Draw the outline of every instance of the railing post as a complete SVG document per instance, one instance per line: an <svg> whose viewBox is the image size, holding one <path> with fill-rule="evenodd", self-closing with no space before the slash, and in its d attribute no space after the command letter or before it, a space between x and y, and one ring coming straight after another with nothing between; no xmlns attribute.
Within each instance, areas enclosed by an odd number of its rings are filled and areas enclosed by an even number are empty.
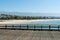
<svg viewBox="0 0 60 40"><path fill-rule="evenodd" d="M27 25L27 31L28 29L28 23Z"/></svg>
<svg viewBox="0 0 60 40"><path fill-rule="evenodd" d="M12 29L15 30L14 25L12 25Z"/></svg>
<svg viewBox="0 0 60 40"><path fill-rule="evenodd" d="M18 29L21 29L21 25L20 23L20 28Z"/></svg>
<svg viewBox="0 0 60 40"><path fill-rule="evenodd" d="M35 24L34 26L34 31L35 29Z"/></svg>
<svg viewBox="0 0 60 40"><path fill-rule="evenodd" d="M58 26L58 31L59 29L59 24Z"/></svg>
<svg viewBox="0 0 60 40"><path fill-rule="evenodd" d="M41 26L41 31L42 29L42 24Z"/></svg>
<svg viewBox="0 0 60 40"><path fill-rule="evenodd" d="M5 25L5 29L7 29L7 25Z"/></svg>
<svg viewBox="0 0 60 40"><path fill-rule="evenodd" d="M21 23L20 25L20 31L21 29Z"/></svg>
<svg viewBox="0 0 60 40"><path fill-rule="evenodd" d="M49 31L51 27L51 26L50 24L49 27Z"/></svg>

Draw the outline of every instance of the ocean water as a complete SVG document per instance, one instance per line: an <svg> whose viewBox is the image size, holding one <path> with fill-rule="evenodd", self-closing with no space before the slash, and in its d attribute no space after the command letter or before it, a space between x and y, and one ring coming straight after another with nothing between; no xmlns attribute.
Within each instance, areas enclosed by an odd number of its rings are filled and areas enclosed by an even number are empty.
<svg viewBox="0 0 60 40"><path fill-rule="evenodd" d="M42 21L38 22L33 22L29 24L49 24L50 25L51 24L56 25L54 24L59 25L60 25L60 19L53 19L48 21L44 21L40 22Z"/></svg>

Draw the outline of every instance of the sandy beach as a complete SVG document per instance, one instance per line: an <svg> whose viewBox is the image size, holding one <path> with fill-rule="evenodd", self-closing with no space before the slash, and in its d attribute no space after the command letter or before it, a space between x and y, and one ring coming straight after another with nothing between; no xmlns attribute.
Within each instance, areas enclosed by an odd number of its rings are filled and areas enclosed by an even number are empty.
<svg viewBox="0 0 60 40"><path fill-rule="evenodd" d="M38 19L34 20L0 20L0 24L24 24L34 22L46 21L53 20L51 19Z"/></svg>

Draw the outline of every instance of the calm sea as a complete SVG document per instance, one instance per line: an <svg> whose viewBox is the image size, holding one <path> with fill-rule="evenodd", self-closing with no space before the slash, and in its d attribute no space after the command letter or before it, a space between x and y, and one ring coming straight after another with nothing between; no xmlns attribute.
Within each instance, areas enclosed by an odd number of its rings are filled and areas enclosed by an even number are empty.
<svg viewBox="0 0 60 40"><path fill-rule="evenodd" d="M60 25L60 19L54 19L56 20L53 19L48 21L37 22L33 22L29 24L55 24Z"/></svg>

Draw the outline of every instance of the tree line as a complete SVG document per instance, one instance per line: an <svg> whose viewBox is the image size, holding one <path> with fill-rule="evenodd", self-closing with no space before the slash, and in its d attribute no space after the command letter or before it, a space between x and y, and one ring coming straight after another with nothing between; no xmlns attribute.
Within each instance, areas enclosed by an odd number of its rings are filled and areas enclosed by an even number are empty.
<svg viewBox="0 0 60 40"><path fill-rule="evenodd" d="M34 19L60 19L60 17L52 17L40 16L22 16L12 15L4 14L0 14L0 19L8 20L11 19L23 19L21 20L25 19L29 20Z"/></svg>

